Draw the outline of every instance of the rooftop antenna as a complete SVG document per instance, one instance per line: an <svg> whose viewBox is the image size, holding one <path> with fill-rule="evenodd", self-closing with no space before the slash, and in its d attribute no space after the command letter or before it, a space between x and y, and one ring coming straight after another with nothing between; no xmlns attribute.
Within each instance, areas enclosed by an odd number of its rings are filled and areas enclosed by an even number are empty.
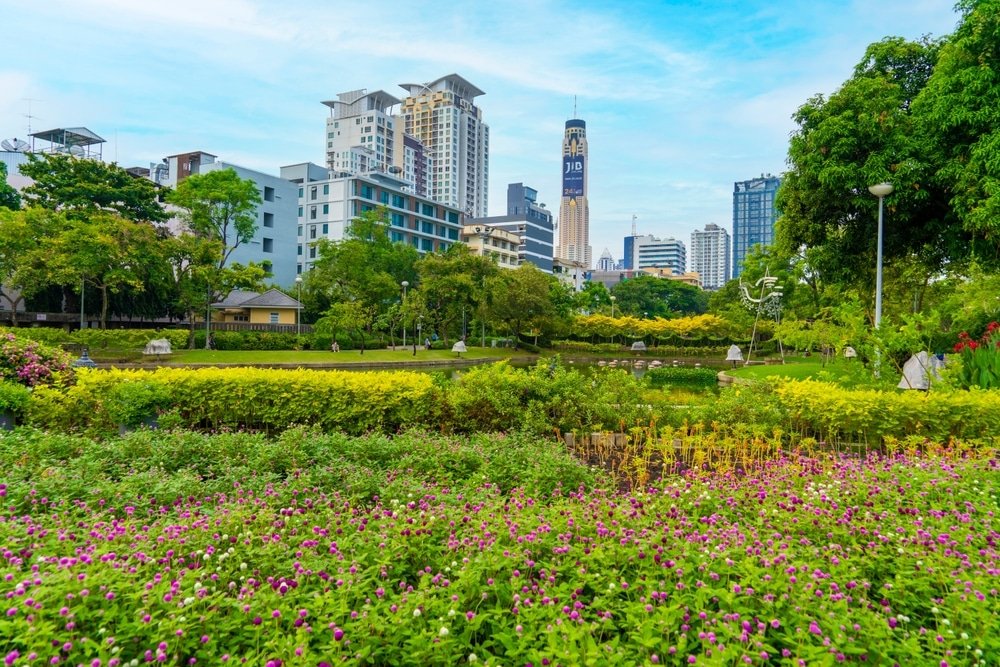
<svg viewBox="0 0 1000 667"><path fill-rule="evenodd" d="M29 137L31 134L31 123L32 119L37 117L33 116L31 112L31 103L39 100L32 98L21 98L28 103L28 113L23 116L27 118L27 130Z"/></svg>
<svg viewBox="0 0 1000 667"><path fill-rule="evenodd" d="M637 228L636 223L637 217L634 213L632 216L632 235L633 237L637 236Z"/></svg>
<svg viewBox="0 0 1000 667"><path fill-rule="evenodd" d="M573 118L576 119L577 117L577 97L578 96L574 95L574 107Z"/></svg>

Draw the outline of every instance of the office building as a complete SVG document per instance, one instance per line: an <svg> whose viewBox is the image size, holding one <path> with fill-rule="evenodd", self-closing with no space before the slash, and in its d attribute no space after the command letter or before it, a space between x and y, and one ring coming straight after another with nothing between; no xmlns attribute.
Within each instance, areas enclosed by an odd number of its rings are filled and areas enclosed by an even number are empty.
<svg viewBox="0 0 1000 667"><path fill-rule="evenodd" d="M488 212L489 142L489 128L483 120L482 110L474 104L474 99L486 93L457 74L452 74L424 84L400 84L409 93L402 101L400 110L405 132L422 144L431 160L430 187L429 197L453 209L458 209L471 218L484 218Z"/></svg>
<svg viewBox="0 0 1000 667"><path fill-rule="evenodd" d="M571 262L582 263L588 270L591 266L592 252L589 243L588 166L588 147L585 121L578 119L566 120L564 137L562 145L562 194L559 215L559 239L556 256Z"/></svg>
<svg viewBox="0 0 1000 667"><path fill-rule="evenodd" d="M680 275L686 271L686 248L682 241L672 238L660 239L651 235L636 235L625 237L624 242L624 258L626 270L640 270L646 268L669 268Z"/></svg>
<svg viewBox="0 0 1000 667"><path fill-rule="evenodd" d="M703 289L712 290L721 288L730 278L731 271L730 236L726 229L710 223L705 226L704 230L693 230L691 237L690 269L700 275Z"/></svg>
<svg viewBox="0 0 1000 667"><path fill-rule="evenodd" d="M281 175L297 188L298 250L291 255L298 256L299 272L308 271L317 258L316 242L323 238L335 241L344 239L351 221L365 212L385 206L391 242L409 243L421 253L445 250L460 239L463 217L460 210L414 194L409 188L408 181L389 173L373 172L366 174L335 174L309 162L282 167Z"/></svg>
<svg viewBox="0 0 1000 667"><path fill-rule="evenodd" d="M507 199L507 215L474 219L469 224L486 225L517 234L520 240L518 252L520 263L529 262L548 274L553 272L554 242L553 215L543 204L537 201L537 191L521 183L508 184Z"/></svg>
<svg viewBox="0 0 1000 667"><path fill-rule="evenodd" d="M254 181L260 192L262 202L257 208L256 232L250 240L237 247L229 257L228 263L260 263L272 276L271 280L280 285L288 287L293 286L296 273L296 246L297 242L296 191L295 185L284 179L219 160L215 155L199 151L168 156L160 163L150 165L150 179L160 185L175 187L189 176L232 168L241 179ZM175 223L169 227L173 230L178 229ZM228 243L232 244L236 240L230 237Z"/></svg>
<svg viewBox="0 0 1000 667"><path fill-rule="evenodd" d="M779 214L775 206L775 198L782 179L769 174L763 174L758 178L734 183L733 206L733 223L732 246L733 251L732 278L740 276L743 261L750 249L756 245L770 246L774 240L775 223Z"/></svg>

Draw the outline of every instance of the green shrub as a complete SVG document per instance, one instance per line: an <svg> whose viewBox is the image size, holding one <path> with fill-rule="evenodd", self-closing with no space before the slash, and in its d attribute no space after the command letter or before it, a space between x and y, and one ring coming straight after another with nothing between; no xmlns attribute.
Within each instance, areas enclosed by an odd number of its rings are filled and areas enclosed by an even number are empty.
<svg viewBox="0 0 1000 667"><path fill-rule="evenodd" d="M29 402L31 395L31 391L23 385L18 383L7 381L0 381L0 413L7 413L13 415L18 415L22 414Z"/></svg>
<svg viewBox="0 0 1000 667"><path fill-rule="evenodd" d="M340 430L351 433L374 431L393 432L403 427L435 423L437 416L434 383L427 374L404 372L366 372L264 369L252 368L160 368L153 371L125 370L87 370L79 372L77 385L65 389L45 388L34 393L29 409L29 422L46 428L108 430L120 423L108 412L112 391L121 383L145 383L165 390L172 399L179 425L196 428L237 428L280 431L297 424L314 424L326 431Z"/></svg>
<svg viewBox="0 0 1000 667"><path fill-rule="evenodd" d="M61 380L71 382L73 377L73 371L70 365L70 356L61 350L34 340L28 340L7 332L0 335L0 379L28 386L35 386L51 384Z"/></svg>
<svg viewBox="0 0 1000 667"><path fill-rule="evenodd" d="M109 416L112 420L125 427L134 428L155 417L169 408L171 404L171 396L169 387L163 384L149 381L140 380L128 382L122 382L114 386L108 391L105 406Z"/></svg>
<svg viewBox="0 0 1000 667"><path fill-rule="evenodd" d="M647 370L643 377L648 381L651 386L658 387L673 384L716 384L718 380L716 369L708 368L698 368L686 366L671 367L673 366Z"/></svg>

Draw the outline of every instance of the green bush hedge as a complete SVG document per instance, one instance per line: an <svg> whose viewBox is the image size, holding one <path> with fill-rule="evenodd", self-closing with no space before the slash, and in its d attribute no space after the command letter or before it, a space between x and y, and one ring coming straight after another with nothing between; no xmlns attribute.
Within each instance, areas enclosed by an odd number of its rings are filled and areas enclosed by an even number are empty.
<svg viewBox="0 0 1000 667"><path fill-rule="evenodd" d="M688 366L674 366L651 369L647 370L643 377L651 386L658 387L673 384L718 384L718 370L711 368L696 368Z"/></svg>

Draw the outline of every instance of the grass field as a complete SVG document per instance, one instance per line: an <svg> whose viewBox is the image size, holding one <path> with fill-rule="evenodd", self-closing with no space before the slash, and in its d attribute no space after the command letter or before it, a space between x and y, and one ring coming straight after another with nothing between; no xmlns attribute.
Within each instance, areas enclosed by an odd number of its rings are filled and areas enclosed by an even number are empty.
<svg viewBox="0 0 1000 667"><path fill-rule="evenodd" d="M783 377L798 380L810 379L830 381L845 387L853 387L883 385L893 378L898 379L898 373L894 370L890 373L886 373L882 382L875 380L861 362L854 360L836 359L830 360L824 365L821 356L816 355L808 357L786 357L786 363L782 365L763 365L739 366L726 372L738 378L757 380L774 377Z"/></svg>
<svg viewBox="0 0 1000 667"><path fill-rule="evenodd" d="M415 356L412 348L396 350L366 350L363 355L359 350L348 350L337 352L310 350L297 351L291 350L262 351L178 350L162 359L162 363L178 364L297 364L306 365L339 364L406 363L435 361L456 361L460 356L449 350L425 350L418 348ZM473 348L460 355L461 359L499 359L527 357L527 353L511 350Z"/></svg>

